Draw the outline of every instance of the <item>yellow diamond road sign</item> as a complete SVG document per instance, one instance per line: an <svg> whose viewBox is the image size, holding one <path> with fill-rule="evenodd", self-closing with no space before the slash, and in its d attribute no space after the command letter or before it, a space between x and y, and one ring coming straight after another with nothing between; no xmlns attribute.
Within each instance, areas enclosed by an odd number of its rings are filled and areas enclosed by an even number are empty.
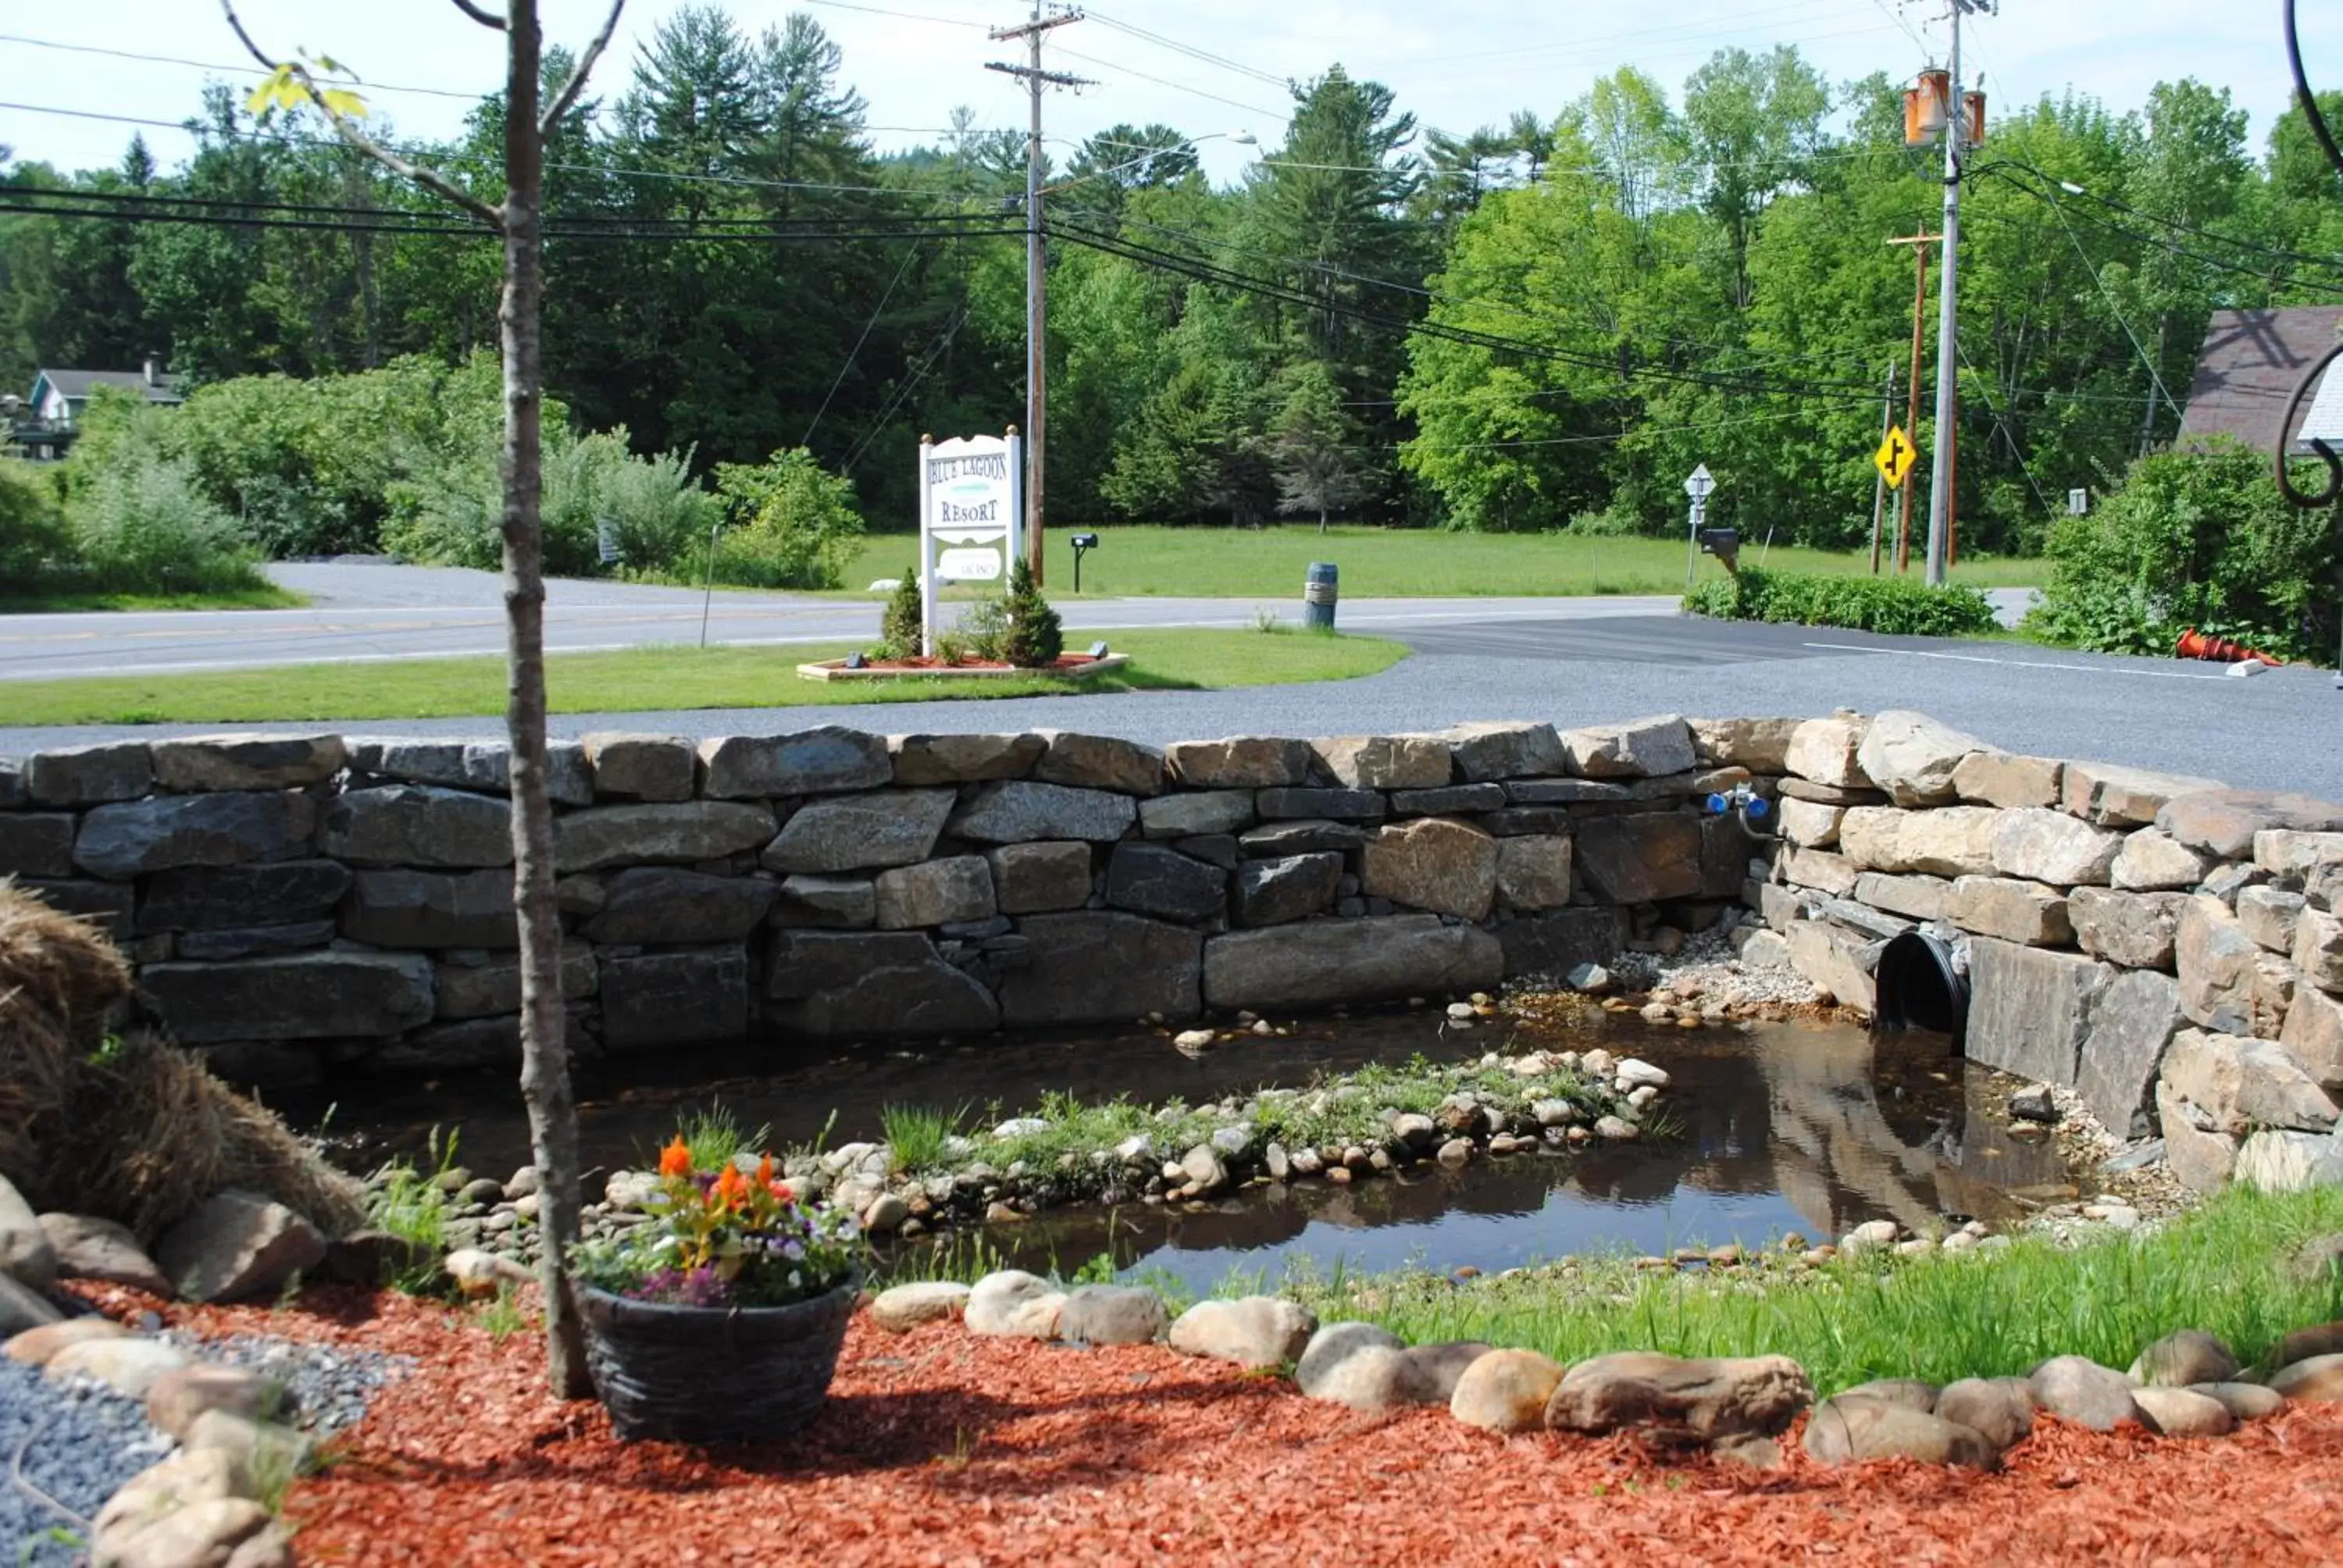
<svg viewBox="0 0 2343 1568"><path fill-rule="evenodd" d="M1910 471L1916 458L1916 448L1904 430L1898 427L1892 428L1874 455L1874 464L1889 487L1900 487Z"/></svg>

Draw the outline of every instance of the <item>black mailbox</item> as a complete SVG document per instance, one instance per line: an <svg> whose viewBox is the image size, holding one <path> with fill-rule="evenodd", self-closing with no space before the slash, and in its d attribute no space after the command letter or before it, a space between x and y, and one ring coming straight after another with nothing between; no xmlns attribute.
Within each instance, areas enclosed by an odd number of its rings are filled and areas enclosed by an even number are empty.
<svg viewBox="0 0 2343 1568"><path fill-rule="evenodd" d="M1081 591L1081 580L1082 558L1085 552L1099 546L1099 535L1093 531L1070 535L1069 543L1074 554L1074 578L1073 591L1078 595Z"/></svg>
<svg viewBox="0 0 2343 1568"><path fill-rule="evenodd" d="M1716 556L1729 571L1737 571L1738 531L1735 528L1700 528L1697 537L1702 552Z"/></svg>

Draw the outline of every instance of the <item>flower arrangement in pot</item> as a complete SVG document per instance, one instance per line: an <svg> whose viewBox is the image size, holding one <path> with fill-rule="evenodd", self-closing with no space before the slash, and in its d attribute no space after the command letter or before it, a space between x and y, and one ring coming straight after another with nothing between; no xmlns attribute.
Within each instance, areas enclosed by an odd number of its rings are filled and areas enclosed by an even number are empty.
<svg viewBox="0 0 2343 1568"><path fill-rule="evenodd" d="M865 1243L853 1218L824 1204L800 1202L765 1154L749 1171L745 1155L703 1171L679 1136L663 1151L647 1221L581 1255L580 1298L592 1376L618 1437L698 1442L748 1441L785 1433L810 1422L825 1399L860 1284Z"/></svg>

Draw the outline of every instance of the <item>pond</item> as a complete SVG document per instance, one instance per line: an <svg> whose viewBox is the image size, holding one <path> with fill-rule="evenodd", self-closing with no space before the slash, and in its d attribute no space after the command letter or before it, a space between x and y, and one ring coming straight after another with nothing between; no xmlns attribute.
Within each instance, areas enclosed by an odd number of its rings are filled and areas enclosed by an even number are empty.
<svg viewBox="0 0 2343 1568"><path fill-rule="evenodd" d="M1210 1205L1065 1208L985 1231L985 1241L1018 1266L1070 1271L1110 1251L1120 1269L1167 1274L1202 1290L1236 1272L1277 1278L1292 1265L1371 1273L1405 1266L1490 1271L1572 1253L1767 1242L1793 1231L1820 1241L1881 1217L1913 1229L1975 1217L1998 1225L2024 1213L2027 1201L2070 1196L2072 1178L2049 1139L2014 1132L1995 1111L1994 1075L1948 1054L1942 1039L1872 1040L1852 1025L1759 1022L1684 1031L1617 1014L1567 1027L1509 1021L1464 1032L1444 1028L1435 1011L1397 1011L1296 1022L1290 1037L1251 1037L1192 1060L1152 1030L1068 1032L925 1052L867 1050L809 1060L769 1048L766 1072L742 1075L743 1050L598 1063L579 1076L581 1158L591 1193L608 1171L648 1163L683 1116L720 1101L746 1128L768 1127L774 1146L880 1138L881 1108L908 1103L963 1111L975 1130L1061 1091L1084 1101L1203 1101L1383 1061L1471 1060L1490 1050L1604 1049L1659 1063L1674 1080L1663 1102L1676 1135L1650 1141L1478 1160L1460 1171L1429 1166L1344 1186L1312 1181L1250 1186ZM450 1078L427 1084L369 1087L362 1109L343 1103L329 1117L336 1149L356 1168L399 1152L422 1161L433 1129L458 1131L461 1161L478 1173L500 1176L529 1161L526 1122L509 1081ZM314 1124L323 1106L290 1107Z"/></svg>

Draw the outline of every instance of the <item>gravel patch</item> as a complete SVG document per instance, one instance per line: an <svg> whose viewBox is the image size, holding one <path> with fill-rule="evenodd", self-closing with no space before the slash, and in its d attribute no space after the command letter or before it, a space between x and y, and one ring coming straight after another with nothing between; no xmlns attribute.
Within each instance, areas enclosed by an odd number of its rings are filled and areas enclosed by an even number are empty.
<svg viewBox="0 0 2343 1568"><path fill-rule="evenodd" d="M140 1404L96 1383L76 1381L65 1386L47 1383L39 1370L0 1359L0 1563L30 1564L32 1568L64 1568L85 1560L75 1526L25 1493L12 1478L20 1455L24 1478L84 1519L91 1518L120 1485L166 1455L171 1442L148 1425ZM74 1540L56 1539L49 1533L59 1529L74 1532Z"/></svg>
<svg viewBox="0 0 2343 1568"><path fill-rule="evenodd" d="M283 1383L292 1397L287 1419L295 1425L323 1437L354 1425L364 1414L369 1400L381 1388L411 1373L416 1363L411 1357L252 1334L206 1340L179 1329L160 1336L200 1361L251 1370Z"/></svg>

